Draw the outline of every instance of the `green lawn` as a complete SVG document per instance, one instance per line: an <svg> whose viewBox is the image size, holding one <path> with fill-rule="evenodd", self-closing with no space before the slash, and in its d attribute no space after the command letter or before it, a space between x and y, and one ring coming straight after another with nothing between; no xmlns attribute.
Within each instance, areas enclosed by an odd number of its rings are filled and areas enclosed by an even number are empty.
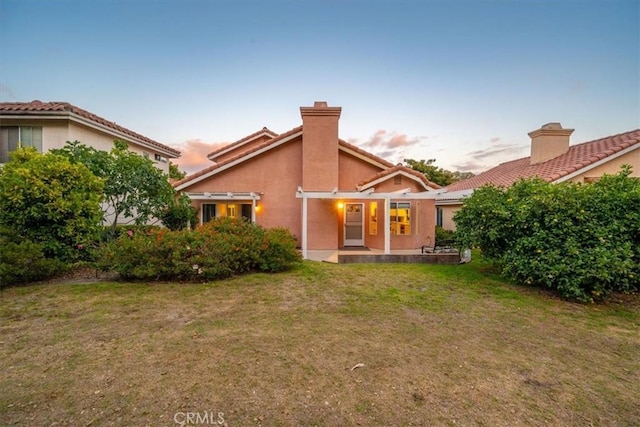
<svg viewBox="0 0 640 427"><path fill-rule="evenodd" d="M606 304L583 305L562 301L543 292L506 284L477 261L461 266L399 265L338 265L308 262L291 272L274 275L258 274L207 284L135 283L52 284L10 288L0 292L0 354L3 374L0 381L0 425L66 426L109 425L175 425L174 420L187 421L186 412L197 412L201 421L225 421L228 426L469 425L640 425L640 297L619 297Z"/></svg>

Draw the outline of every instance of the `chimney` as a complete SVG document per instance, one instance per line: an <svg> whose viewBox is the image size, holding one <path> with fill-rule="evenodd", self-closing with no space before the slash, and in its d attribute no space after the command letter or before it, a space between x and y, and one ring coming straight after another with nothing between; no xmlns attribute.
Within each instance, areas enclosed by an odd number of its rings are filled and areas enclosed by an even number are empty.
<svg viewBox="0 0 640 427"><path fill-rule="evenodd" d="M341 107L328 107L326 102L316 101L313 107L300 107L303 124L302 147L302 186L305 191L330 191L338 186L338 156L339 152L338 141L338 122L341 112Z"/></svg>
<svg viewBox="0 0 640 427"><path fill-rule="evenodd" d="M560 123L555 122L544 125L540 128L527 134L531 137L531 151L530 164L532 165L544 162L566 153L569 150L570 136L574 131L574 129L564 129Z"/></svg>

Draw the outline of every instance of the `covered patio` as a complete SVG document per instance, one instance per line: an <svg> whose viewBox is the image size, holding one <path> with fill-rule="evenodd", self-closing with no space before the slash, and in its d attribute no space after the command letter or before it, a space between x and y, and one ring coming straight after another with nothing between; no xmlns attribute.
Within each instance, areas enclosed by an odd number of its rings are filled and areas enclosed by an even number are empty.
<svg viewBox="0 0 640 427"><path fill-rule="evenodd" d="M295 197L302 199L302 220L301 251L304 259L310 259L310 253L314 252L316 258L325 256L323 260L344 256L344 259L380 255L392 256L422 255L420 248L412 249L393 249L393 254L391 247L391 223L390 214L392 200L432 200L436 198L437 191L412 192L410 188L406 188L391 192L375 192L374 188L370 188L364 191L339 191L337 188L330 192L314 191L305 191L299 186ZM381 230L384 238L383 249L363 248L364 253L359 254L352 247L345 251L337 250L317 250L308 248L309 223L308 219L309 215L308 200L345 200L358 201L383 200L383 218Z"/></svg>
<svg viewBox="0 0 640 427"><path fill-rule="evenodd" d="M336 250L307 250L307 255L305 259L313 261L332 263L336 264L349 263L415 263L438 264L459 264L461 260L459 252L437 253L425 253L420 249L406 249L390 250L386 254L384 250L369 248L345 248Z"/></svg>

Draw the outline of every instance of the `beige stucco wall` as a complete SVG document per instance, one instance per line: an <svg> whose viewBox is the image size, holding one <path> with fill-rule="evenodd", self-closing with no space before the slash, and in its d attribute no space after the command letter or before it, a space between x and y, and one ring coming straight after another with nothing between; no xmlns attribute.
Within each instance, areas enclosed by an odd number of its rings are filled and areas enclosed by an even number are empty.
<svg viewBox="0 0 640 427"><path fill-rule="evenodd" d="M113 146L113 141L119 137L112 134L85 126L66 120L26 119L2 119L1 126L41 126L43 129L43 152L53 149L63 148L67 141L72 141L77 140L88 146L94 147L99 150L110 151ZM161 162L155 161L155 154L159 152L143 148L127 140L130 150L141 155L146 151L149 155L150 160L154 161L155 165L164 172L168 174L169 166L169 162Z"/></svg>
<svg viewBox="0 0 640 427"><path fill-rule="evenodd" d="M638 148L617 158L611 160L599 166L581 174L570 180L574 182L585 182L585 178L596 178L606 174L615 174L619 172L622 165L627 164L632 165L632 176L640 177L640 148Z"/></svg>
<svg viewBox="0 0 640 427"><path fill-rule="evenodd" d="M71 122L69 125L68 140L72 141L77 140L88 146L91 146L99 150L106 151L110 151L113 147L113 141L120 138L112 134L101 131ZM160 154L156 151L133 144L130 140L126 140L131 151L140 155L147 153L150 160L154 162L155 166L162 170L165 174L169 172L169 161L163 162L159 161L155 161L155 154ZM59 145L63 146L66 140Z"/></svg>
<svg viewBox="0 0 640 427"><path fill-rule="evenodd" d="M458 205L449 205L439 206L442 211L442 228L448 230L455 231L456 225L453 219L454 214L462 207L462 203Z"/></svg>

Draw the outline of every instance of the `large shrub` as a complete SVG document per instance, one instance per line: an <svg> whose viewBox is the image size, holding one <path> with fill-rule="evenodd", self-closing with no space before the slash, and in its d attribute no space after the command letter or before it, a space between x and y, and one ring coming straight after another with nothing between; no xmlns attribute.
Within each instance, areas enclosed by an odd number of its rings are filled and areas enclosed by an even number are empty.
<svg viewBox="0 0 640 427"><path fill-rule="evenodd" d="M7 162L0 170L0 227L10 231L9 236L16 236L14 242L18 243L24 239L29 240L41 247L43 255L47 258L55 258L65 262L71 262L83 258L83 252L77 249L94 240L102 219L100 204L103 185L102 181L91 173L87 167L81 164L73 164L67 159L61 156L52 154L38 154L34 148L20 148L12 153L11 161Z"/></svg>
<svg viewBox="0 0 640 427"><path fill-rule="evenodd" d="M301 259L296 251L295 238L285 229L266 230L243 219L219 218L193 230L174 231L165 229L123 235L103 248L99 262L100 269L117 271L123 278L141 280L206 280L217 279L250 272L265 271L281 271L289 268Z"/></svg>
<svg viewBox="0 0 640 427"><path fill-rule="evenodd" d="M197 211L191 204L190 198L183 193L165 208L160 217L162 224L171 230L182 230L190 227L195 228L197 221Z"/></svg>
<svg viewBox="0 0 640 427"><path fill-rule="evenodd" d="M523 180L506 189L487 186L476 190L454 217L457 227L456 235L459 245L466 247L479 246L484 255L496 261L502 268L503 274L517 282L554 289L565 297L586 301L601 298L611 291L638 291L640 281L640 180L630 177L630 168L625 168L618 175L605 176L598 182L591 184L562 183L553 184L537 179Z"/></svg>
<svg viewBox="0 0 640 427"><path fill-rule="evenodd" d="M23 239L18 242L0 234L0 288L6 286L20 283L24 283L44 279L56 274L64 270L66 266L63 262L57 259L45 257L43 245L39 244Z"/></svg>

